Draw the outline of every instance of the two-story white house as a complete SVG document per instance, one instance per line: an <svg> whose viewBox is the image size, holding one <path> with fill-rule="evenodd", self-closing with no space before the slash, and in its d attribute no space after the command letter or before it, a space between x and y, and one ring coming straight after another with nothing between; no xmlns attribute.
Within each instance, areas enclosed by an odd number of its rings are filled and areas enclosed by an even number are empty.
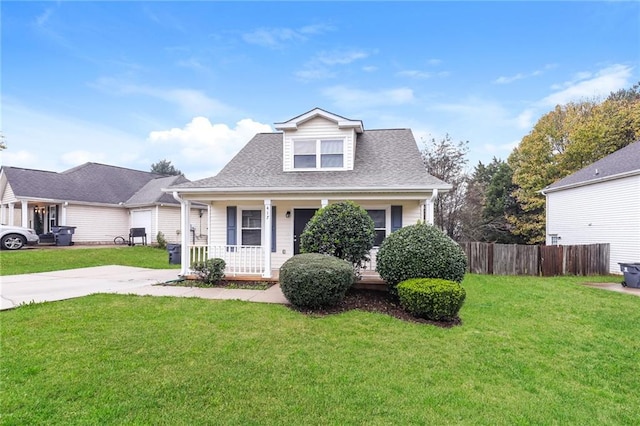
<svg viewBox="0 0 640 426"><path fill-rule="evenodd" d="M188 230L190 204L196 202L208 205L208 245L195 245L183 237L181 253L183 275L188 275L192 261L216 257L223 258L227 263L226 275L257 275L267 278L273 277L284 262L299 251L299 238L306 224L319 208L341 200L352 200L368 211L376 224L376 246L394 230L421 220L433 223L433 203L438 194L448 191L451 186L427 173L411 129L365 130L362 121L349 119L320 109L316 108L288 121L274 124L279 132L256 134L244 147L216 176L169 187L163 190L171 193L182 205L182 228ZM375 246L368 269L375 270Z"/></svg>

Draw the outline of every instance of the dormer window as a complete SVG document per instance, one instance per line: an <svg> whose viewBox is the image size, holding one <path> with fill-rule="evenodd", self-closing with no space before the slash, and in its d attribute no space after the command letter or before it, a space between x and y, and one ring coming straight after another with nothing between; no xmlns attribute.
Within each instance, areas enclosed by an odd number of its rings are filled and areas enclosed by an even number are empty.
<svg viewBox="0 0 640 426"><path fill-rule="evenodd" d="M299 140L294 140L294 169L328 169L333 168L342 169L344 166L344 139L301 139Z"/></svg>

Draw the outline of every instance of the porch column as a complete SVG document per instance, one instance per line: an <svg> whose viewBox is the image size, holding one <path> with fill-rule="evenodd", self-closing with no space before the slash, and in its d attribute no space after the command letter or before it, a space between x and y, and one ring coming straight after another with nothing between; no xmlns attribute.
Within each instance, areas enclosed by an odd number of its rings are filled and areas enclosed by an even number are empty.
<svg viewBox="0 0 640 426"><path fill-rule="evenodd" d="M67 212L68 202L66 201L62 203L61 213L60 216L60 220L59 224L63 226L66 226L67 224Z"/></svg>
<svg viewBox="0 0 640 426"><path fill-rule="evenodd" d="M15 224L14 223L15 203L9 203L8 206L8 218L7 225L13 226Z"/></svg>
<svg viewBox="0 0 640 426"><path fill-rule="evenodd" d="M328 199L322 199L321 202L321 207L323 208L327 206L328 204Z"/></svg>
<svg viewBox="0 0 640 426"><path fill-rule="evenodd" d="M263 278L271 278L271 260L272 232L272 221L276 219L273 219L271 213L271 199L265 199L264 202L265 211L264 240L265 240L262 245L264 252L264 267Z"/></svg>
<svg viewBox="0 0 640 426"><path fill-rule="evenodd" d="M207 204L207 224L206 222L207 230L207 235L208 253L208 258L212 258L213 252L213 245L211 225L212 219L212 203Z"/></svg>
<svg viewBox="0 0 640 426"><path fill-rule="evenodd" d="M425 201L425 222L434 226L435 222L434 209L435 202L438 196L438 189L434 189L431 197Z"/></svg>
<svg viewBox="0 0 640 426"><path fill-rule="evenodd" d="M21 200L21 226L25 227L29 227L28 224L28 212L29 214L28 207L28 201L24 200Z"/></svg>
<svg viewBox="0 0 640 426"><path fill-rule="evenodd" d="M0 223L3 224L7 224L6 217L6 213L7 213L5 204L0 204Z"/></svg>
<svg viewBox="0 0 640 426"><path fill-rule="evenodd" d="M191 203L187 200L183 200L181 203L181 275L187 275L190 269L190 249L189 245L190 225L190 205Z"/></svg>

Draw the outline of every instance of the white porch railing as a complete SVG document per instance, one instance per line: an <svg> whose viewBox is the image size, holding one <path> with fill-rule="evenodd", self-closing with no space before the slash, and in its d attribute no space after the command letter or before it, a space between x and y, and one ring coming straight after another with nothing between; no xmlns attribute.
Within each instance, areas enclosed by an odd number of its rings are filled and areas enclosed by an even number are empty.
<svg viewBox="0 0 640 426"><path fill-rule="evenodd" d="M262 246L231 246L227 245L210 247L208 246L196 245L190 247L190 265L198 261L203 261L209 258L220 258L224 260L226 264L225 273L228 276L245 275L262 275L264 271L264 251Z"/></svg>
<svg viewBox="0 0 640 426"><path fill-rule="evenodd" d="M210 254L209 247L202 245L193 245L189 247L190 251L190 266L195 262L207 260L209 258L220 258L225 260L226 265L225 274L228 276L245 275L262 275L264 272L264 251L262 246L213 246ZM379 248L373 248L370 253L370 260L364 264L362 269L363 273L375 273L376 269L376 259Z"/></svg>
<svg viewBox="0 0 640 426"><path fill-rule="evenodd" d="M380 248L376 247L371 249L369 257L371 257L369 261L365 263L362 269L363 272L375 272L376 270L376 262L377 254L379 249Z"/></svg>

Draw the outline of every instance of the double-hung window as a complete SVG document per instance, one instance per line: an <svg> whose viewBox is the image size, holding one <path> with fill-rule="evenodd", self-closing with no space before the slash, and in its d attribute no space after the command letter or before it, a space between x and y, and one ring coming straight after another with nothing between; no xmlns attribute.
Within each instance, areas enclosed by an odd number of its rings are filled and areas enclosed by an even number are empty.
<svg viewBox="0 0 640 426"><path fill-rule="evenodd" d="M366 211L372 219L374 223L375 231L375 237L374 246L379 247L382 243L386 236L386 210L382 209L372 209Z"/></svg>
<svg viewBox="0 0 640 426"><path fill-rule="evenodd" d="M245 246L261 246L262 226L262 210L242 210L241 223L241 244Z"/></svg>
<svg viewBox="0 0 640 426"><path fill-rule="evenodd" d="M341 139L305 139L303 140L296 140L293 142L294 150L294 169L311 169L334 168L342 168L344 165L344 141Z"/></svg>

